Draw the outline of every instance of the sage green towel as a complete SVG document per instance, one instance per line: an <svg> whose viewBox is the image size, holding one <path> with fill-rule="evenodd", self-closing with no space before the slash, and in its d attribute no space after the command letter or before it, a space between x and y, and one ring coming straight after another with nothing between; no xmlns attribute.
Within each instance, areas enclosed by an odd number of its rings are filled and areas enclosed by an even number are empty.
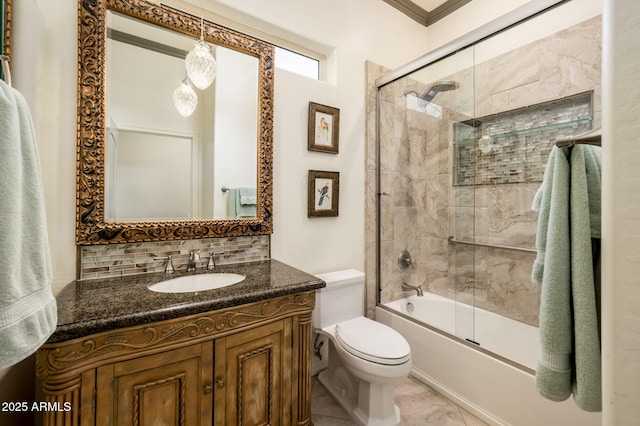
<svg viewBox="0 0 640 426"><path fill-rule="evenodd" d="M228 216L231 218L237 218L256 217L255 190L253 190L253 204L250 199L251 194L251 190L247 188L229 188L228 211Z"/></svg>
<svg viewBox="0 0 640 426"><path fill-rule="evenodd" d="M601 411L601 400L600 309L600 276L594 272L599 263L599 251L593 253L593 247L599 244L601 220L601 171L600 148L587 145L575 145L571 152L571 191L570 195L571 229L571 281L573 309L575 352L573 391L574 398L578 406L587 411Z"/></svg>
<svg viewBox="0 0 640 426"><path fill-rule="evenodd" d="M570 167L567 156L567 149L554 147L550 154L542 185L534 201L534 207L539 213L536 239L537 253L532 276L533 280L542 284L539 326L541 348L541 352L536 371L536 382L538 390L544 397L554 401L563 401L572 394L572 316L571 312L570 259L569 195L570 189Z"/></svg>
<svg viewBox="0 0 640 426"><path fill-rule="evenodd" d="M542 186L535 197L533 208L539 212L536 242L538 254L533 266L532 279L542 284L540 315L540 330L541 352L536 373L536 383L539 393L550 400L563 401L572 394L578 406L587 411L601 411L600 341L599 262L601 168L600 147L577 145L569 149L554 147L550 155Z"/></svg>
<svg viewBox="0 0 640 426"><path fill-rule="evenodd" d="M56 302L50 287L52 277L44 207L44 199L34 131L27 105L22 95L0 80L0 368L11 366L32 354L42 345L56 328L57 318Z"/></svg>

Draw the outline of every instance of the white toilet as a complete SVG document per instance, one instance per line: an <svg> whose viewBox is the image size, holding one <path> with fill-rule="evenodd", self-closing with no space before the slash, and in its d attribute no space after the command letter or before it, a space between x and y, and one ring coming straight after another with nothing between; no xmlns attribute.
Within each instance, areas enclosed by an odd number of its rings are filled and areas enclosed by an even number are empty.
<svg viewBox="0 0 640 426"><path fill-rule="evenodd" d="M371 320L363 316L364 300L364 274L354 269L316 275L326 282L326 287L316 292L316 306L313 313L313 324L316 332L326 335L329 340L328 368L319 373L318 379L327 389L353 417L360 425L377 426L397 425L400 420L399 408L394 404L394 384L408 376L412 365L409 344L399 333L383 324Z"/></svg>

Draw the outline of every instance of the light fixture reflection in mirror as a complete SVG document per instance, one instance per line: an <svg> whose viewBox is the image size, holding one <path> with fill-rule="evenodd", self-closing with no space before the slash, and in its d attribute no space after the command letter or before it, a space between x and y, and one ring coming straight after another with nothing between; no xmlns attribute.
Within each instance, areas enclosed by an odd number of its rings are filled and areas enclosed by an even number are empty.
<svg viewBox="0 0 640 426"><path fill-rule="evenodd" d="M118 138L105 146L105 156L114 160L105 163L105 173L113 177L105 182L105 204L113 207L104 214L105 222L235 218L229 207L230 197L221 192L221 186L257 188L256 166L258 131L257 124L258 92L259 62L255 57L223 46L215 46L217 69L216 78L206 90L198 90L185 75L185 57L197 39L146 24L109 10L108 17L107 60L106 111L109 122L117 123ZM189 171L191 180L177 181L183 170ZM192 153L183 157L183 149Z"/></svg>
<svg viewBox="0 0 640 426"><path fill-rule="evenodd" d="M194 112L197 106L198 100L197 96L186 77L185 78L176 89L173 94L173 101L176 108L180 115L186 118Z"/></svg>
<svg viewBox="0 0 640 426"><path fill-rule="evenodd" d="M211 48L204 40L204 21L202 13L202 0L201 1L200 34L199 40L185 58L185 64L187 75L191 82L199 89L204 90L212 83L216 73L216 62L211 53Z"/></svg>
<svg viewBox="0 0 640 426"><path fill-rule="evenodd" d="M199 41L195 44L193 48L187 55L185 62L186 69L189 80L199 89L203 90L210 86L215 77L216 71L216 62L211 53L210 47L201 36Z"/></svg>
<svg viewBox="0 0 640 426"><path fill-rule="evenodd" d="M273 55L272 45L204 20L204 41L215 47L216 79L205 92L192 87L198 98L196 110L186 120L178 113L172 101L176 86L185 78L185 59L202 29L202 20L175 9L145 0L77 0L80 10L78 32L79 54L77 176L76 243L80 245L270 234L272 229ZM223 186L234 188L256 188L256 216L246 218L231 215L228 210L228 196L220 190Z"/></svg>

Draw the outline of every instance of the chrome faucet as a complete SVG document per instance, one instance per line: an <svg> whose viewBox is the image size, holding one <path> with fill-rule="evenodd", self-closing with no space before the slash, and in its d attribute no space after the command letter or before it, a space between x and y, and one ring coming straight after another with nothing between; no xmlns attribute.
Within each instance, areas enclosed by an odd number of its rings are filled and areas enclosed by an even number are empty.
<svg viewBox="0 0 640 426"><path fill-rule="evenodd" d="M209 270L214 270L216 265L215 264L214 256L224 254L224 252L213 252L209 253L209 260L206 267L208 271Z"/></svg>
<svg viewBox="0 0 640 426"><path fill-rule="evenodd" d="M192 272L196 271L196 262L201 259L200 258L198 252L197 254L197 250L193 250L192 252L191 250L190 256L188 261L187 272Z"/></svg>
<svg viewBox="0 0 640 426"><path fill-rule="evenodd" d="M163 257L155 258L155 260L167 260L167 261L164 272L167 273L173 273L175 270L172 263L172 255L170 255Z"/></svg>
<svg viewBox="0 0 640 426"><path fill-rule="evenodd" d="M404 282L402 284L402 290L405 291L411 291L415 290L417 292L417 296L422 297L423 295L423 291L420 286L416 286L410 285Z"/></svg>

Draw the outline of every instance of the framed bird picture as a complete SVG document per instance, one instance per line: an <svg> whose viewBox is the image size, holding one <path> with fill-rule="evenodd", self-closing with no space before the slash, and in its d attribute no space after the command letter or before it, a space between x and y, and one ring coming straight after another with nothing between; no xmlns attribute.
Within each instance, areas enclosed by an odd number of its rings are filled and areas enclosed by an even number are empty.
<svg viewBox="0 0 640 426"><path fill-rule="evenodd" d="M308 175L308 217L337 217L339 208L339 172L309 170Z"/></svg>
<svg viewBox="0 0 640 426"><path fill-rule="evenodd" d="M313 102L309 102L308 121L308 150L337 154L339 141L339 109L332 107L319 104Z"/></svg>

